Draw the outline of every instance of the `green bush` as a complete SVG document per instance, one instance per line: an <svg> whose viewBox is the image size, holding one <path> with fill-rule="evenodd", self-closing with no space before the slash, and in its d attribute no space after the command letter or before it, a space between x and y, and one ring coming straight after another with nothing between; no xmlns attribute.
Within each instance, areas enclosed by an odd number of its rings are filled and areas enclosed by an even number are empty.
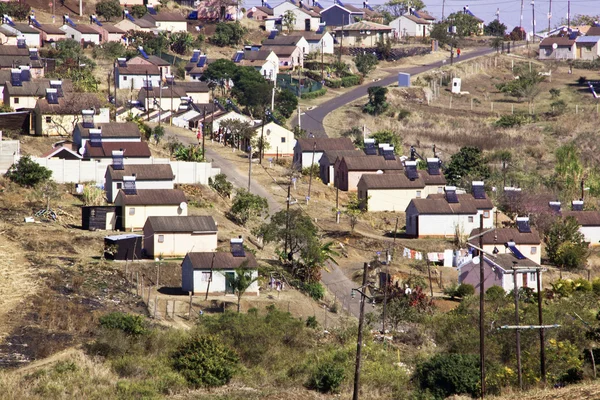
<svg viewBox="0 0 600 400"><path fill-rule="evenodd" d="M327 89L326 88L322 88L320 89L312 92L304 93L301 96L302 99L312 99L323 96L324 95L327 93Z"/></svg>
<svg viewBox="0 0 600 400"><path fill-rule="evenodd" d="M493 124L497 127L504 128L511 128L516 126L520 126L526 123L530 122L530 117L522 114L511 114L507 115L503 115Z"/></svg>
<svg viewBox="0 0 600 400"><path fill-rule="evenodd" d="M246 29L238 22L230 23L224 22L220 22L216 24L215 32L211 38L211 41L216 45L221 47L238 45L243 39L244 34L246 33Z"/></svg>
<svg viewBox="0 0 600 400"><path fill-rule="evenodd" d="M186 343L179 347L177 351L173 354L173 367L183 375L189 383L195 387L212 387L221 386L227 384L233 376L237 368L238 358L236 354L230 349L223 345L217 337L203 335L194 337Z"/></svg>
<svg viewBox="0 0 600 400"><path fill-rule="evenodd" d="M315 316L309 316L306 321L306 326L309 328L316 329L318 326L319 325L317 320Z"/></svg>
<svg viewBox="0 0 600 400"><path fill-rule="evenodd" d="M336 393L341 385L345 378L345 370L343 366L335 360L327 360L319 363L317 367L312 374L309 381L309 387L323 393Z"/></svg>
<svg viewBox="0 0 600 400"><path fill-rule="evenodd" d="M343 77L341 80L341 85L344 87L350 87L358 85L361 83L361 77L357 75L348 75L350 76Z"/></svg>
<svg viewBox="0 0 600 400"><path fill-rule="evenodd" d="M209 186L223 196L230 197L233 190L233 184L227 180L227 174L219 173L213 177L209 177Z"/></svg>
<svg viewBox="0 0 600 400"><path fill-rule="evenodd" d="M505 291L502 287L494 285L489 288L488 289L485 293L486 297L490 300L498 300L503 298L507 295Z"/></svg>
<svg viewBox="0 0 600 400"><path fill-rule="evenodd" d="M312 174L313 177L317 176L318 177L320 173L319 165L315 163L311 166L302 168L301 173L305 176L309 176Z"/></svg>
<svg viewBox="0 0 600 400"><path fill-rule="evenodd" d="M478 394L479 388L479 357L471 354L437 354L427 361L417 366L416 379L421 389L430 393L434 399L444 399L449 396L457 394L466 394L474 397Z"/></svg>
<svg viewBox="0 0 600 400"><path fill-rule="evenodd" d="M340 88L342 85L342 80L340 79L327 79L326 77L325 81L325 85L328 87L335 88Z"/></svg>
<svg viewBox="0 0 600 400"><path fill-rule="evenodd" d="M552 115L558 116L563 114L566 112L567 106L566 102L563 100L556 100L550 104L552 112L551 111Z"/></svg>
<svg viewBox="0 0 600 400"><path fill-rule="evenodd" d="M40 183L50 179L52 175L52 171L38 164L32 160L30 156L22 156L17 163L13 164L8 170L5 175L7 178L21 186L32 187Z"/></svg>
<svg viewBox="0 0 600 400"><path fill-rule="evenodd" d="M587 292L591 292L593 289L592 283L583 278L579 278L572 282L573 289L574 291Z"/></svg>
<svg viewBox="0 0 600 400"><path fill-rule="evenodd" d="M473 285L469 284L463 284L460 284L456 290L458 296L462 298L463 298L474 295L475 293L475 289Z"/></svg>
<svg viewBox="0 0 600 400"><path fill-rule="evenodd" d="M592 289L595 295L600 296L600 278L595 278L592 282Z"/></svg>
<svg viewBox="0 0 600 400"><path fill-rule="evenodd" d="M323 299L325 293L325 289L324 288L320 283L316 282L314 283L306 283L302 285L302 289L306 294L312 298L317 301Z"/></svg>
<svg viewBox="0 0 600 400"><path fill-rule="evenodd" d="M130 336L139 336L147 333L148 332L146 327L144 317L139 315L127 314L119 312L113 312L100 318L100 326L107 329L116 329L121 331Z"/></svg>
<svg viewBox="0 0 600 400"><path fill-rule="evenodd" d="M409 116L410 118L411 112L408 110L404 109L400 109L398 112L398 117L397 117L399 121L407 119Z"/></svg>

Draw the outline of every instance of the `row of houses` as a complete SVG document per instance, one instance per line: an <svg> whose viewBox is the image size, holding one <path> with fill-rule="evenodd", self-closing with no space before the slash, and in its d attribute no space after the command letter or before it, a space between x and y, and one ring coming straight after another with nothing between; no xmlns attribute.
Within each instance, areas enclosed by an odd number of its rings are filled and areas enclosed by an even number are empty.
<svg viewBox="0 0 600 400"><path fill-rule="evenodd" d="M550 36L543 39L539 45L539 58L542 60L569 60L573 59L590 60L597 59L600 55L600 26L593 26L586 29L579 29L577 30L564 28L564 30L559 31L556 36Z"/></svg>

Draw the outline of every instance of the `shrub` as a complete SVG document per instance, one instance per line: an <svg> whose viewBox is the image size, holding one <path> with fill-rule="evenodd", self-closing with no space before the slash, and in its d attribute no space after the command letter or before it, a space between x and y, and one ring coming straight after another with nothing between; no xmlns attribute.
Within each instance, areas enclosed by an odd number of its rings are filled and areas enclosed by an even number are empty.
<svg viewBox="0 0 600 400"><path fill-rule="evenodd" d="M143 316L123 313L119 312L113 312L100 318L100 326L107 329L116 329L121 331L130 336L139 336L147 333Z"/></svg>
<svg viewBox="0 0 600 400"><path fill-rule="evenodd" d="M564 114L567 108L567 105L565 101L561 100L556 100L550 104L552 112L552 115L558 116Z"/></svg>
<svg viewBox="0 0 600 400"><path fill-rule="evenodd" d="M141 5L135 5L131 8L131 12L130 13L136 18L142 18L147 12L147 10L145 6Z"/></svg>
<svg viewBox="0 0 600 400"><path fill-rule="evenodd" d="M242 225L252 221L264 215L267 215L269 209L267 199L251 193L244 189L239 189L234 197L230 212L230 216L237 222Z"/></svg>
<svg viewBox="0 0 600 400"><path fill-rule="evenodd" d="M589 292L591 292L593 289L592 283L583 278L579 278L574 281L573 282L572 284L574 291Z"/></svg>
<svg viewBox="0 0 600 400"><path fill-rule="evenodd" d="M457 295L458 296L463 298L474 295L475 291L475 289L473 285L469 284L464 284L464 283L459 285L456 291Z"/></svg>
<svg viewBox="0 0 600 400"><path fill-rule="evenodd" d="M489 288L488 289L485 293L486 297L490 300L497 300L505 297L506 296L506 292L505 291L502 287L494 285Z"/></svg>
<svg viewBox="0 0 600 400"><path fill-rule="evenodd" d="M32 187L51 178L52 174L52 171L38 164L32 160L30 156L22 156L16 164L13 164L5 174L7 178L21 186Z"/></svg>
<svg viewBox="0 0 600 400"><path fill-rule="evenodd" d="M404 109L400 109L398 112L398 116L397 117L399 121L401 121L410 117L411 113L409 110Z"/></svg>
<svg viewBox="0 0 600 400"><path fill-rule="evenodd" d="M302 285L302 290L309 296L313 299L318 301L322 299L324 297L325 291L324 287L319 283L317 282L313 282L315 283L306 283Z"/></svg>
<svg viewBox="0 0 600 400"><path fill-rule="evenodd" d="M227 180L227 174L219 173L213 177L209 177L209 186L223 196L230 197L233 190L233 184Z"/></svg>
<svg viewBox="0 0 600 400"><path fill-rule="evenodd" d="M310 378L309 387L323 393L335 393L338 391L341 384L345 378L345 371L343 365L342 365L334 360L330 360L319 363Z"/></svg>
<svg viewBox="0 0 600 400"><path fill-rule="evenodd" d="M325 88L321 88L321 89L314 91L306 93L301 94L301 98L304 99L312 99L323 96L324 95L327 93L327 89Z"/></svg>
<svg viewBox="0 0 600 400"><path fill-rule="evenodd" d="M315 316L309 316L306 321L306 326L310 328L316 329L318 326L318 322Z"/></svg>
<svg viewBox="0 0 600 400"><path fill-rule="evenodd" d="M325 85L332 88L340 88L342 85L342 80L340 79L325 79Z"/></svg>
<svg viewBox="0 0 600 400"><path fill-rule="evenodd" d="M595 295L600 296L600 278L595 278L592 282L592 289Z"/></svg>
<svg viewBox="0 0 600 400"><path fill-rule="evenodd" d="M320 172L319 167L319 165L315 163L311 166L302 168L302 172L301 170L302 175L306 176L310 176L312 174L313 177L317 176L318 177Z"/></svg>
<svg viewBox="0 0 600 400"><path fill-rule="evenodd" d="M238 357L233 351L222 344L217 337L211 336L196 336L178 348L173 355L173 367L181 373L192 386L197 387L212 387L221 386L227 384L233 376L236 370L238 361Z"/></svg>
<svg viewBox="0 0 600 400"><path fill-rule="evenodd" d="M242 40L246 30L239 22L231 23L223 22L219 22L216 26L215 32L211 39L214 44L221 47L238 45Z"/></svg>
<svg viewBox="0 0 600 400"><path fill-rule="evenodd" d="M551 88L549 91L550 94L552 99L556 99L560 97L561 91L560 89L555 88Z"/></svg>
<svg viewBox="0 0 600 400"><path fill-rule="evenodd" d="M359 85L361 82L361 77L356 75L352 75L344 77L341 80L341 85L344 87L349 87Z"/></svg>
<svg viewBox="0 0 600 400"><path fill-rule="evenodd" d="M507 115L503 115L493 124L497 127L504 128L511 128L516 126L520 126L525 123L529 123L529 117L522 114L511 114Z"/></svg>
<svg viewBox="0 0 600 400"><path fill-rule="evenodd" d="M468 354L437 354L429 360L421 364L417 367L416 378L422 390L430 392L435 399L442 399L455 394L467 394L474 397L478 394L479 378L479 356Z"/></svg>

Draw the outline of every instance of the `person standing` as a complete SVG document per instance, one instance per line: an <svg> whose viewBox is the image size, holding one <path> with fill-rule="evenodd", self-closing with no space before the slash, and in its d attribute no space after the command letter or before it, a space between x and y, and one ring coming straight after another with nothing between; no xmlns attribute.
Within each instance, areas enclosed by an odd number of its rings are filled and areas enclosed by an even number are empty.
<svg viewBox="0 0 600 400"><path fill-rule="evenodd" d="M460 58L461 52L460 48L457 48L457 59Z"/></svg>

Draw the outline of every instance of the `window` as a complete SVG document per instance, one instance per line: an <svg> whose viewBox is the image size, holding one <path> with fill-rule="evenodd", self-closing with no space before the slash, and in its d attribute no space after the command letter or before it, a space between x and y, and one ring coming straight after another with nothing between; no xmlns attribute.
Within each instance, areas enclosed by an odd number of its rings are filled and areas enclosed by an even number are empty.
<svg viewBox="0 0 600 400"><path fill-rule="evenodd" d="M116 187L118 191L120 189L122 188L122 184L123 183L120 182L116 183Z"/></svg>
<svg viewBox="0 0 600 400"><path fill-rule="evenodd" d="M474 221L474 217L472 216L468 216L468 221L469 223L473 223Z"/></svg>
<svg viewBox="0 0 600 400"><path fill-rule="evenodd" d="M209 282L210 280L210 272L201 272L201 274L200 278L201 282Z"/></svg>
<svg viewBox="0 0 600 400"><path fill-rule="evenodd" d="M75 35L71 35L71 39L75 39Z"/></svg>
<svg viewBox="0 0 600 400"><path fill-rule="evenodd" d="M421 191L419 190L417 191L416 192L416 196L417 198L421 198Z"/></svg>
<svg viewBox="0 0 600 400"><path fill-rule="evenodd" d="M281 143L286 143L286 138L285 137L281 137Z"/></svg>
<svg viewBox="0 0 600 400"><path fill-rule="evenodd" d="M531 248L530 254L535 255L533 254L537 254L537 247L533 246Z"/></svg>
<svg viewBox="0 0 600 400"><path fill-rule="evenodd" d="M164 235L158 235L158 243L164 243Z"/></svg>
<svg viewBox="0 0 600 400"><path fill-rule="evenodd" d="M444 192L444 188L442 187L438 187L437 193L440 194Z"/></svg>
<svg viewBox="0 0 600 400"><path fill-rule="evenodd" d="M135 215L135 208L130 208L129 211L129 215Z"/></svg>
<svg viewBox="0 0 600 400"><path fill-rule="evenodd" d="M484 218L489 218L490 216L490 212L487 210L486 209L483 213Z"/></svg>
<svg viewBox="0 0 600 400"><path fill-rule="evenodd" d="M125 81L127 81L127 76L122 76L122 80Z"/></svg>
<svg viewBox="0 0 600 400"><path fill-rule="evenodd" d="M46 116L45 118L45 122L47 123L51 123L51 118L50 116Z"/></svg>
<svg viewBox="0 0 600 400"><path fill-rule="evenodd" d="M537 277L536 278L536 274L535 272L531 272L529 277L529 279L531 282L535 282Z"/></svg>
<svg viewBox="0 0 600 400"><path fill-rule="evenodd" d="M19 99L20 98L16 97L14 99L14 104L19 104Z"/></svg>

